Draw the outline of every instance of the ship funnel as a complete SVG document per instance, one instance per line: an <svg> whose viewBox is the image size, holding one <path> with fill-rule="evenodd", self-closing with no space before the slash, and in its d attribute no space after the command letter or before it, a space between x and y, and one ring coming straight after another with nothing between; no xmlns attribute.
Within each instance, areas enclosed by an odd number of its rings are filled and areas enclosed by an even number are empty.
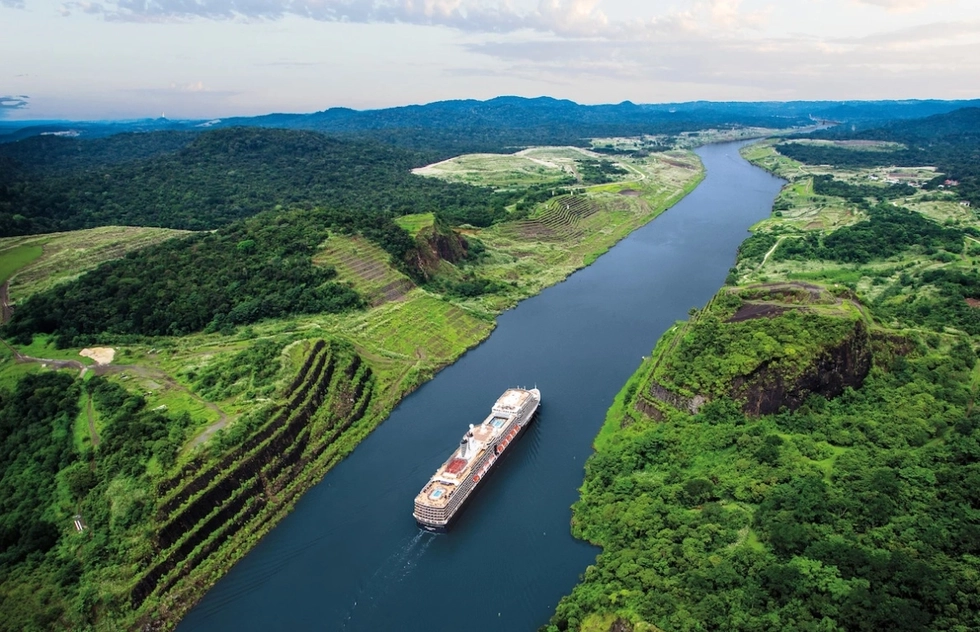
<svg viewBox="0 0 980 632"><path fill-rule="evenodd" d="M460 443L459 458L466 458L468 449L468 439L464 437Z"/></svg>

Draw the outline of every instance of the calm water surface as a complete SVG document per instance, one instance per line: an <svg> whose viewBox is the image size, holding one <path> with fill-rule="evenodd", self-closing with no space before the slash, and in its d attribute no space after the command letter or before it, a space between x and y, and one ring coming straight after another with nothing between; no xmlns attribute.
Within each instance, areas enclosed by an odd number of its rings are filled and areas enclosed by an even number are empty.
<svg viewBox="0 0 980 632"><path fill-rule="evenodd" d="M179 631L314 630L507 632L533 630L546 622L561 596L568 593L599 550L569 536L569 518L591 444L614 397L664 331L694 306L702 306L720 287L749 226L767 216L782 182L738 157L739 142L698 149L708 173L702 184L673 208L614 247L591 266L502 315L491 337L406 399L379 428L299 502L295 510L219 582L181 624ZM414 496L459 440L469 423L478 423L505 388L516 385L541 388L543 403L537 420L473 500L449 535L420 533L411 515Z"/></svg>

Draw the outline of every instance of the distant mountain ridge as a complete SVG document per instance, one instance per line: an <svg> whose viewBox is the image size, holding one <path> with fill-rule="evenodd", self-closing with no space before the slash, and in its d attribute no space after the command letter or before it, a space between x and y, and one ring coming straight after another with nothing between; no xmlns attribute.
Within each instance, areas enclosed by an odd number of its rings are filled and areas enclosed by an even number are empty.
<svg viewBox="0 0 980 632"><path fill-rule="evenodd" d="M372 110L337 107L311 113L272 113L259 116L204 120L147 119L138 121L25 123L21 128L11 122L0 122L0 144L35 135L77 131L85 139L128 131L203 130L210 128L241 126L311 130L337 135L358 135L416 149L438 150L441 154L478 150L499 151L503 148L549 143L582 144L587 137L636 135L645 133L670 134L712 127L751 126L782 128L806 124L816 120L833 120L866 129L888 120L920 118L980 104L980 100L725 102L696 101L683 103L637 104L627 101L618 104L584 105L568 100L549 97L528 98L505 95L487 100L453 100Z"/></svg>

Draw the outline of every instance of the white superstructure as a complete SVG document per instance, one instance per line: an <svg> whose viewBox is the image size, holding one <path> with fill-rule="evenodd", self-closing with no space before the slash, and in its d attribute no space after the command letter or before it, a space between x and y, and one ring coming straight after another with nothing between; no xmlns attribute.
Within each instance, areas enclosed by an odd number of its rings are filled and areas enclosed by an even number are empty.
<svg viewBox="0 0 980 632"><path fill-rule="evenodd" d="M538 389L525 389L511 388L504 392L493 406L490 414L480 425L471 425L463 437L458 448L436 472L416 497L413 514L419 525L425 529L439 531L445 530L465 501L502 455L507 448L520 434L533 417L541 402L541 395Z"/></svg>

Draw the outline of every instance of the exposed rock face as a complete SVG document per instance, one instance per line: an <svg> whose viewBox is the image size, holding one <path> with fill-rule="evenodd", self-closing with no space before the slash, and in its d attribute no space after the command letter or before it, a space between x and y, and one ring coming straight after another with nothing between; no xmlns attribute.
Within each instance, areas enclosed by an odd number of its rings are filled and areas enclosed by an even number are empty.
<svg viewBox="0 0 980 632"><path fill-rule="evenodd" d="M416 247L407 254L409 266L417 271L424 279L429 280L435 275L440 263L444 261L454 264L459 262L466 258L468 251L468 243L463 236L448 227L441 227L437 224L421 230L416 237Z"/></svg>
<svg viewBox="0 0 980 632"><path fill-rule="evenodd" d="M704 396L698 395L692 398L685 397L672 391L655 381L651 381L649 389L649 393L652 397L673 407L679 410L685 410L696 415L707 400Z"/></svg>
<svg viewBox="0 0 980 632"><path fill-rule="evenodd" d="M759 415L776 413L783 407L792 410L798 409L811 394L817 394L829 398L837 397L848 387L859 388L871 369L872 361L872 348L870 336L863 322L858 320L852 333L835 346L827 349L800 375L788 378L772 368L769 363L765 363L749 375L737 379L732 383L731 396L735 399L744 401L743 409L746 414Z"/></svg>

